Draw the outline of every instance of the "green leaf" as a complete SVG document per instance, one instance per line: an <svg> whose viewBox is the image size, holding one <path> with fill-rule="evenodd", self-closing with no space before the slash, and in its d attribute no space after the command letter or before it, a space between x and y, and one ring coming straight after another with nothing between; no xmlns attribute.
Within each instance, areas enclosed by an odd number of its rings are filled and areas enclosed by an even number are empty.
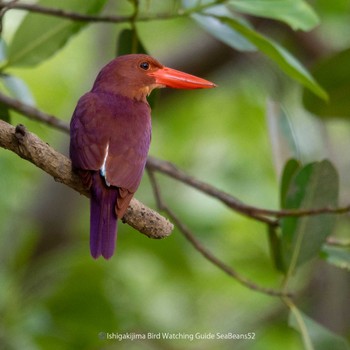
<svg viewBox="0 0 350 350"><path fill-rule="evenodd" d="M285 22L295 30L300 29L306 31L310 30L316 26L319 22L318 17L312 7L302 0L231 0L227 3L236 11L246 14L261 17L269 18Z"/></svg>
<svg viewBox="0 0 350 350"><path fill-rule="evenodd" d="M233 48L240 51L256 51L255 45L253 44L242 35L238 31L223 23L217 18L212 16L202 15L195 13L190 16L205 30L219 40L223 42ZM219 6L211 7L210 10L205 11L206 14L211 14L217 16L223 16L234 19L237 21L243 21L235 16L224 6L219 4Z"/></svg>
<svg viewBox="0 0 350 350"><path fill-rule="evenodd" d="M286 200L288 189L290 186L292 180L296 174L301 168L301 162L295 159L290 159L285 165L282 175L281 183L280 200L280 205L282 209L286 209Z"/></svg>
<svg viewBox="0 0 350 350"><path fill-rule="evenodd" d="M321 253L321 257L329 263L339 268L349 270L350 272L350 248L346 247L336 247L325 245L322 249Z"/></svg>
<svg viewBox="0 0 350 350"><path fill-rule="evenodd" d="M120 34L118 39L117 50L117 56L122 55L134 53L142 53L146 54L147 53L135 29L124 29Z"/></svg>
<svg viewBox="0 0 350 350"><path fill-rule="evenodd" d="M1 81L5 87L12 97L26 104L33 106L35 105L35 101L33 96L30 90L24 81L21 79L12 75L2 74L1 76L0 74Z"/></svg>
<svg viewBox="0 0 350 350"><path fill-rule="evenodd" d="M7 105L1 102L0 103L0 120L2 120L8 123L10 123L10 115L9 110Z"/></svg>
<svg viewBox="0 0 350 350"><path fill-rule="evenodd" d="M350 48L347 49L332 56L317 65L313 70L313 74L315 77L326 90L329 96L329 101L324 101L304 90L303 99L304 107L317 116L326 117L339 117L350 118L350 100L349 96L350 86Z"/></svg>
<svg viewBox="0 0 350 350"><path fill-rule="evenodd" d="M316 256L319 252L328 235L331 234L335 224L335 215L329 214L320 214L318 215L295 217L286 217L281 220L282 238L282 252L285 266L288 270L289 275L301 264ZM314 209L328 207L336 207L338 202L338 192L339 184L338 175L332 164L328 160L309 164L296 172L289 183L285 198L285 209Z"/></svg>
<svg viewBox="0 0 350 350"><path fill-rule="evenodd" d="M277 229L277 227L270 225L268 225L268 238L270 251L272 260L277 270L282 271L284 271L284 267L283 262L281 248L281 238Z"/></svg>
<svg viewBox="0 0 350 350"><path fill-rule="evenodd" d="M309 317L293 306L290 313L289 318L289 326L295 329L301 334L303 341L305 349L310 350L349 350L349 345L347 341L343 338L332 332Z"/></svg>
<svg viewBox="0 0 350 350"><path fill-rule="evenodd" d="M214 17L221 21L221 23L228 26L243 36L271 59L276 62L283 71L289 76L303 85L318 96L325 100L327 99L327 94L324 90L315 80L311 75L302 65L299 61L280 45L272 40L265 37L241 22L232 18L213 15Z"/></svg>
<svg viewBox="0 0 350 350"><path fill-rule="evenodd" d="M24 19L15 34L13 39L8 48L8 60L2 68L10 66L28 66L37 64L50 57L63 47L71 37L88 24L88 22L74 21L67 19L50 16L34 13L29 13ZM63 0L59 1L53 0L41 0L36 4L39 6L54 8L77 12L84 14L95 14L99 13L107 0Z"/></svg>

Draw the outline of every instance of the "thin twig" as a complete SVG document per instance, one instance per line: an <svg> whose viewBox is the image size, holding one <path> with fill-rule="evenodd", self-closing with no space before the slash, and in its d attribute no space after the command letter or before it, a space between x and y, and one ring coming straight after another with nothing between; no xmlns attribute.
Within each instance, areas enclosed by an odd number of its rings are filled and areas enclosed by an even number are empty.
<svg viewBox="0 0 350 350"><path fill-rule="evenodd" d="M219 200L225 204L230 208L238 212L247 216L255 219L262 222L273 225L277 225L276 221L272 219L256 214L256 211L258 208L251 206L246 205L239 200L233 196L220 190L209 184L203 182L187 174L179 169L173 164L170 162L165 161L149 156L147 162L147 168L155 170L197 189L202 192L206 194Z"/></svg>
<svg viewBox="0 0 350 350"><path fill-rule="evenodd" d="M203 182L179 170L173 163L157 159L153 157L149 157L147 163L148 167L184 183L205 193L219 200L225 204L230 208L242 214L263 222L270 224L278 224L273 220L268 218L265 216L270 216L278 218L294 216L307 216L325 214L342 214L350 211L350 205L344 207L334 208L327 207L310 209L282 210L273 210L261 208L245 204L233 196L225 192L220 190L209 184Z"/></svg>
<svg viewBox="0 0 350 350"><path fill-rule="evenodd" d="M31 12L36 13L62 18L75 21L86 22L96 22L117 23L121 23L130 21L130 16L124 16L102 15L90 15L78 13L57 8L46 7L35 4L24 3L12 1L7 2L2 0L0 7L6 9L7 11L11 9L16 10L23 10Z"/></svg>
<svg viewBox="0 0 350 350"><path fill-rule="evenodd" d="M24 10L30 12L42 14L61 18L74 21L87 22L91 22L98 23L96 22L113 23L124 23L134 21L148 21L172 19L178 17L190 16L192 13L199 12L218 3L223 2L219 0L211 3L206 3L193 7L185 9L179 9L178 11L169 13L158 13L152 16L138 16L134 19L134 13L130 16L102 15L91 15L74 12L56 8L47 7L36 4L21 3L14 1L0 2L0 9L2 8L17 10Z"/></svg>
<svg viewBox="0 0 350 350"><path fill-rule="evenodd" d="M10 8L6 5L4 5L3 0L0 0L0 33L2 33L3 27L3 19L5 14L9 9ZM12 0L11 3L14 4L19 0Z"/></svg>
<svg viewBox="0 0 350 350"><path fill-rule="evenodd" d="M22 102L16 99L10 97L0 92L0 102L4 104L11 109L29 118L30 119L35 120L65 132L68 133L70 128L68 123L56 117L43 112L36 108Z"/></svg>
<svg viewBox="0 0 350 350"><path fill-rule="evenodd" d="M148 169L148 173L156 201L157 202L158 210L163 211L167 214L174 223L179 230L184 236L199 253L206 259L230 276L246 287L252 290L266 294L271 296L286 297L291 297L291 293L285 292L280 291L260 286L243 276L234 269L226 264L218 258L205 247L201 243L190 230L166 204L162 198L160 189L157 182L153 169Z"/></svg>

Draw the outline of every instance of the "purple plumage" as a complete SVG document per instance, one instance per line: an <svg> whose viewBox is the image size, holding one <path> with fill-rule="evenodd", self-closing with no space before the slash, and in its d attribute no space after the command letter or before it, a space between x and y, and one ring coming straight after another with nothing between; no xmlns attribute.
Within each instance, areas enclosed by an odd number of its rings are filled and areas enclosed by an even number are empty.
<svg viewBox="0 0 350 350"><path fill-rule="evenodd" d="M70 155L73 167L80 175L84 184L91 194L90 205L90 244L91 254L95 259L102 255L106 260L114 254L118 218L122 218L130 202L140 183L143 174L151 139L151 122L150 109L146 98L154 88L159 88L167 86L186 89L205 88L215 87L213 83L197 77L165 67L152 57L141 54L119 56L105 66L98 75L94 83L92 90L81 97L73 114L70 131L71 140L70 145Z"/></svg>
<svg viewBox="0 0 350 350"><path fill-rule="evenodd" d="M103 179L99 173L95 172L92 177L90 208L90 249L92 257L97 258L101 255L106 259L108 259L113 255L115 248L117 225L117 217L115 208L115 204L117 200L118 192L118 188L108 188Z"/></svg>
<svg viewBox="0 0 350 350"><path fill-rule="evenodd" d="M117 220L122 218L130 202L140 183L144 170L151 138L151 125L150 108L145 100L135 100L114 91L114 86L106 90L106 86L101 87L98 83L99 77L107 72L103 70L97 79L92 90L80 98L72 118L70 132L71 136L70 155L74 169L78 171L85 185L91 192L90 207L90 246L91 254L95 259L102 255L106 260L113 255L115 247L117 224Z"/></svg>

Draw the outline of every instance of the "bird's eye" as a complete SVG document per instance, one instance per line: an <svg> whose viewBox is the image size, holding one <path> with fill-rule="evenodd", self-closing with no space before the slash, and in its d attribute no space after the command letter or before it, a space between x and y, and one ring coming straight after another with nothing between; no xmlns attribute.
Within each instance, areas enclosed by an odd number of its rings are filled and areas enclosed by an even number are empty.
<svg viewBox="0 0 350 350"><path fill-rule="evenodd" d="M150 64L146 61L141 63L139 64L141 65L139 65L141 69L146 70L148 70L150 68Z"/></svg>

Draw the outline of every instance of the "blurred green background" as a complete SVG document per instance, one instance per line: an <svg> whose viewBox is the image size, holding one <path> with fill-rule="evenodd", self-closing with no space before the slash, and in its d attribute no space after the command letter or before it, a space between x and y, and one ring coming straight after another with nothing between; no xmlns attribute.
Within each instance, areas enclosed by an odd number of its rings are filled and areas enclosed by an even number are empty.
<svg viewBox="0 0 350 350"><path fill-rule="evenodd" d="M0 331L1 349L253 349L302 349L302 343L297 332L288 327L288 310L280 299L252 291L242 286L202 257L176 229L170 237L163 240L151 240L120 222L116 254L110 261L94 260L89 256L89 204L87 199L58 183L31 164L11 153L0 149ZM304 162L329 158L337 165L341 180L341 203L349 198L350 157L344 158L349 146L349 124L347 118L323 120L306 113L301 104L302 88L285 76L267 59L259 53L238 53L213 38L188 18L139 22L136 27L145 48L165 65L199 75L218 84L217 89L198 91L161 91L153 109L153 136L150 155L173 162L188 173L223 190L252 205L277 209L279 200L279 179L282 163L296 151ZM160 174L163 197L203 244L221 259L257 284L277 289L283 279L271 262L265 226L236 214L215 200ZM39 109L69 122L78 98L90 88L99 69L115 56L118 36L128 25L92 24L77 35L56 55L39 65L31 68L14 68L9 71L26 82ZM299 306L322 325L343 336L350 338L349 274L321 261L314 261L302 268L294 282ZM350 46L350 24L349 1L311 1L320 18L321 25L310 33L293 32L285 26L273 21L256 20L259 30L278 40L309 67L324 56ZM256 340L166 340L122 341L101 339L100 333L231 333L240 334L254 332ZM21 123L56 149L68 156L69 136L11 112L11 124ZM25 12L9 11L4 18L4 36L9 42ZM268 108L274 100L283 101L283 111L288 115L285 134L276 124L275 117ZM146 173L136 197L150 207L157 208ZM108 4L105 13L128 13L130 4L122 1ZM338 234L349 237L347 218L339 221ZM157 7L161 14L163 2L148 2ZM289 144L290 128L294 137Z"/></svg>

